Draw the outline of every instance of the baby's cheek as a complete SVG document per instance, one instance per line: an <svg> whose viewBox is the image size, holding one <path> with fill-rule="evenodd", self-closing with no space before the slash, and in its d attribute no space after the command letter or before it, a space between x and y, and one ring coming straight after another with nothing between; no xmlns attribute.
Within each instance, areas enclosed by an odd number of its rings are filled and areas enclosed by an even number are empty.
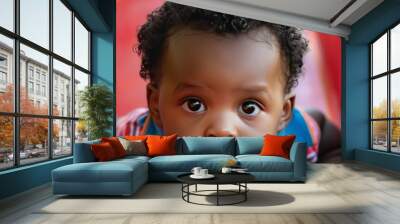
<svg viewBox="0 0 400 224"><path fill-rule="evenodd" d="M267 134L276 134L278 131L279 123L279 119L274 116L270 114L264 114L260 116L259 116L255 119L250 120L242 119L244 120L243 125L241 125L238 129L239 136L261 136Z"/></svg>
<svg viewBox="0 0 400 224"><path fill-rule="evenodd" d="M167 111L163 111L161 118L161 121L163 125L163 130L166 135L172 134L176 133L179 136L201 136L203 132L202 133L203 128L201 127L201 123L197 120L195 116L189 116L181 111L179 110L169 110Z"/></svg>

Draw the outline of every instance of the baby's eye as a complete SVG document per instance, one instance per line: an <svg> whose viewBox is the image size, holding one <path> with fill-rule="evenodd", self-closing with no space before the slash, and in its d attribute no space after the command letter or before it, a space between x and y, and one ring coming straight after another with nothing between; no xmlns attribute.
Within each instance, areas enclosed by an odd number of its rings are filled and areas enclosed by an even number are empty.
<svg viewBox="0 0 400 224"><path fill-rule="evenodd" d="M245 102L241 104L239 108L239 112L245 115L250 116L256 116L261 110L261 108L258 103L257 103L253 101L245 101Z"/></svg>
<svg viewBox="0 0 400 224"><path fill-rule="evenodd" d="M204 103L200 100L196 98L190 98L186 100L185 101L183 104L183 108L189 112L193 112L198 113L204 112L206 109Z"/></svg>

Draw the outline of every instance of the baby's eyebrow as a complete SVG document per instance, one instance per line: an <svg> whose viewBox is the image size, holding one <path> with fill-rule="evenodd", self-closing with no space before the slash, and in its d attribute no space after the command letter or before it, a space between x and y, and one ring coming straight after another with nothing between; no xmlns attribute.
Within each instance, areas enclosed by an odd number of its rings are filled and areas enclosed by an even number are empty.
<svg viewBox="0 0 400 224"><path fill-rule="evenodd" d="M242 85L238 87L234 90L240 91L253 92L268 92L269 94L268 87L267 85Z"/></svg>
<svg viewBox="0 0 400 224"><path fill-rule="evenodd" d="M235 91L241 92L254 93L252 94L262 93L266 94L269 98L271 96L269 90L268 86L266 85L243 85L235 89Z"/></svg>
<svg viewBox="0 0 400 224"><path fill-rule="evenodd" d="M196 88L206 88L201 85L189 83L179 83L174 90L174 92L183 91L181 90Z"/></svg>

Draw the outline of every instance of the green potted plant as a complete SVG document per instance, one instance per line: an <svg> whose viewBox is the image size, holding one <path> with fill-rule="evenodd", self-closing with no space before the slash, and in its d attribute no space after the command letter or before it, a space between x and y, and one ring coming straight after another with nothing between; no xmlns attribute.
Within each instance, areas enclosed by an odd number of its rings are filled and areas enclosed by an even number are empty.
<svg viewBox="0 0 400 224"><path fill-rule="evenodd" d="M80 92L79 105L82 111L81 116L82 122L81 120L80 124L84 124L87 128L89 140L97 139L102 137L111 136L108 130L112 127L113 103L113 94L108 87L102 84L96 84L87 87L82 91Z"/></svg>

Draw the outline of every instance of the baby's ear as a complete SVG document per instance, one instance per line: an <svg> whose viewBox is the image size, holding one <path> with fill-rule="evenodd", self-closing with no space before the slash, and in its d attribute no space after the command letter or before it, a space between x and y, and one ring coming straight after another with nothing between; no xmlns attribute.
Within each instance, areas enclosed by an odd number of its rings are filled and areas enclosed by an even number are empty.
<svg viewBox="0 0 400 224"><path fill-rule="evenodd" d="M281 115L280 118L279 126L278 127L278 131L284 129L291 119L292 115L292 113L295 103L295 95L292 93L285 95L285 97Z"/></svg>
<svg viewBox="0 0 400 224"><path fill-rule="evenodd" d="M162 129L162 123L160 118L159 107L159 90L154 84L150 83L146 85L146 94L149 111L152 118L158 127Z"/></svg>

